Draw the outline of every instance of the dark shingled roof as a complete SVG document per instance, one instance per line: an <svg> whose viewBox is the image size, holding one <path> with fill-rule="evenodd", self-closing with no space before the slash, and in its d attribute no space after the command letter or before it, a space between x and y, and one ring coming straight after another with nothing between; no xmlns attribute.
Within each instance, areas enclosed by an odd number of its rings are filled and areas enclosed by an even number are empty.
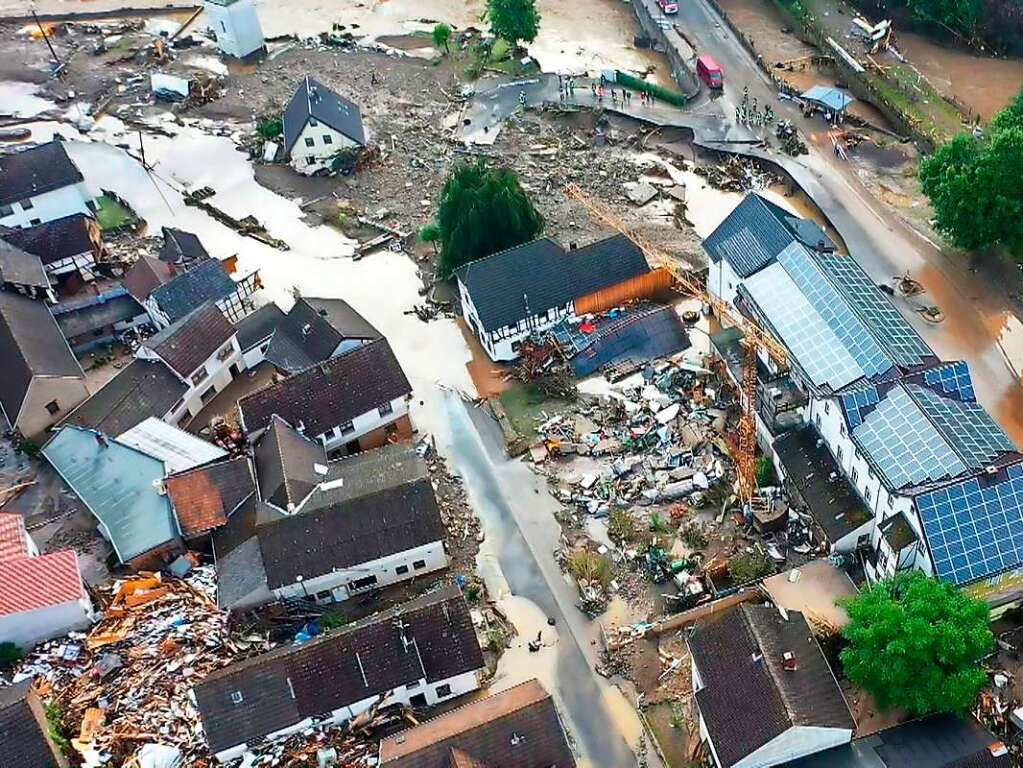
<svg viewBox="0 0 1023 768"><path fill-rule="evenodd" d="M0 744L3 748L2 768L44 768L67 764L48 737L48 728L42 706L32 689L32 680L26 680L7 687L0 687Z"/></svg>
<svg viewBox="0 0 1023 768"><path fill-rule="evenodd" d="M159 253L160 261L177 264L185 262L206 260L211 258L198 236L192 233L169 227L162 227L164 241Z"/></svg>
<svg viewBox="0 0 1023 768"><path fill-rule="evenodd" d="M324 714L426 677L428 684L485 667L466 602L456 587L448 586L410 602L296 646L288 646L233 664L209 675L194 688L206 737L213 753L253 740L311 717ZM405 628L404 639L398 616Z"/></svg>
<svg viewBox="0 0 1023 768"><path fill-rule="evenodd" d="M566 250L550 238L539 239L492 255L461 267L455 274L466 287L485 330L492 331L514 324L528 316L543 313L553 308L561 307L578 298L649 272L650 268L641 250L621 234L575 249Z"/></svg>
<svg viewBox="0 0 1023 768"><path fill-rule="evenodd" d="M530 680L506 690L455 709L410 729L382 739L379 753L380 765L389 768L478 768L574 768L576 763L552 698L537 680Z"/></svg>
<svg viewBox="0 0 1023 768"><path fill-rule="evenodd" d="M10 291L0 291L0 368L4 372L0 377L0 405L13 427L33 376L84 378L84 373L72 353L49 309L42 303Z"/></svg>
<svg viewBox="0 0 1023 768"><path fill-rule="evenodd" d="M318 464L325 468L328 463L323 445L303 436L275 415L269 428L260 438L255 447L255 461L261 500L286 511L291 504L298 506L327 477L317 473L314 467Z"/></svg>
<svg viewBox="0 0 1023 768"><path fill-rule="evenodd" d="M215 302L228 296L236 290L236 284L225 271L222 262L209 259L194 266L153 290L151 296L172 324L208 301Z"/></svg>
<svg viewBox="0 0 1023 768"><path fill-rule="evenodd" d="M386 339L382 338L358 347L340 356L315 365L280 382L238 400L244 429L250 434L268 427L272 415L277 414L293 426L304 425L304 435L317 436L396 399L411 394L411 387Z"/></svg>
<svg viewBox="0 0 1023 768"><path fill-rule="evenodd" d="M4 239L0 239L0 282L46 289L50 287L49 279L39 256L27 252Z"/></svg>
<svg viewBox="0 0 1023 768"><path fill-rule="evenodd" d="M45 265L68 258L94 252L95 246L90 236L92 218L82 213L77 213L24 229L7 229L0 233L0 237L41 258Z"/></svg>
<svg viewBox="0 0 1023 768"><path fill-rule="evenodd" d="M189 470L168 476L165 480L165 487L178 521L179 527L184 536L194 536L224 525L243 502L256 493L249 460L245 455L230 459L217 461Z"/></svg>
<svg viewBox="0 0 1023 768"><path fill-rule="evenodd" d="M298 139L310 116L361 145L365 145L366 141L365 133L359 108L352 102L332 91L315 80L307 76L301 83L285 110L283 120L285 151L290 152Z"/></svg>
<svg viewBox="0 0 1023 768"><path fill-rule="evenodd" d="M247 351L255 347L272 336L285 317L284 312L274 303L269 303L249 314L235 324L235 328L241 349Z"/></svg>
<svg viewBox="0 0 1023 768"><path fill-rule="evenodd" d="M703 247L712 261L717 262L725 258L739 277L748 277L770 263L788 246L795 240L814 250L820 241L824 241L826 250L834 250L835 245L815 222L801 219L759 195L750 193L743 200L703 242Z"/></svg>
<svg viewBox="0 0 1023 768"><path fill-rule="evenodd" d="M128 321L145 314L145 310L131 295L123 294L106 301L63 312L59 304L53 310L58 324L66 338L71 339L100 330L105 330L119 322ZM91 336L88 340L96 338Z"/></svg>
<svg viewBox="0 0 1023 768"><path fill-rule="evenodd" d="M380 338L381 334L346 302L340 299L303 298L298 299L282 322L278 325L265 357L282 371L293 373L330 358L344 341L364 342Z"/></svg>
<svg viewBox="0 0 1023 768"><path fill-rule="evenodd" d="M70 414L64 423L91 428L113 437L117 436L136 426L150 416L161 418L182 398L187 390L186 386L162 361L135 359L99 390Z"/></svg>
<svg viewBox="0 0 1023 768"><path fill-rule="evenodd" d="M787 763L784 768L1008 768L1013 763L1009 754L993 755L989 748L999 742L998 738L972 717L963 718L950 714L930 716L892 727L854 740L851 745L844 745Z"/></svg>
<svg viewBox="0 0 1023 768"><path fill-rule="evenodd" d="M214 304L208 303L192 312L151 337L145 342L145 346L157 354L176 372L183 377L189 376L208 358L234 335L234 329L221 312Z"/></svg>
<svg viewBox="0 0 1023 768"><path fill-rule="evenodd" d="M257 532L270 587L276 588L294 583L299 575L307 579L336 570L347 568L445 539L445 532L433 488L429 478L413 482L292 516L258 527Z"/></svg>
<svg viewBox="0 0 1023 768"><path fill-rule="evenodd" d="M84 181L83 176L68 155L63 142L54 140L39 146L0 155L0 204L9 204Z"/></svg>
<svg viewBox="0 0 1023 768"><path fill-rule="evenodd" d="M330 487L326 490L318 489L303 508L308 511L344 502L354 498L428 477L428 468L426 463L416 452L415 446L410 442L403 442L387 445L328 463L328 474L320 480L328 484L338 480L344 480L341 484Z"/></svg>
<svg viewBox="0 0 1023 768"><path fill-rule="evenodd" d="M804 726L853 730L855 723L828 663L801 613L790 610L787 622L774 607L744 605L699 622L688 643L704 687L696 693L696 700L723 768L730 767L794 726ZM786 652L794 653L797 665L796 671L783 670L783 656Z"/></svg>
<svg viewBox="0 0 1023 768"><path fill-rule="evenodd" d="M174 275L170 265L150 256L142 255L122 278L122 286L140 303L144 302L154 290L172 279Z"/></svg>

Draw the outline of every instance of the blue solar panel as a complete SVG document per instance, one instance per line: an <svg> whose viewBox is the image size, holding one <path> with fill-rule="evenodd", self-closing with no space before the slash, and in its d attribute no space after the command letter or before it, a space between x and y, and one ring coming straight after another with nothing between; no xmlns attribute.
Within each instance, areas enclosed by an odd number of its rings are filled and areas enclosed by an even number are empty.
<svg viewBox="0 0 1023 768"><path fill-rule="evenodd" d="M938 578L958 585L988 577L1023 564L1023 468L1018 464L1008 468L1008 478L983 488L979 479L974 478L916 497L916 503Z"/></svg>
<svg viewBox="0 0 1023 768"><path fill-rule="evenodd" d="M967 468L910 395L900 386L895 386L863 420L853 433L854 439L869 456L894 489L903 488L956 476Z"/></svg>
<svg viewBox="0 0 1023 768"><path fill-rule="evenodd" d="M967 363L963 361L951 362L926 372L924 376L924 382L932 388L939 387L944 393L955 397L963 401L971 402L975 401L976 397Z"/></svg>
<svg viewBox="0 0 1023 768"><path fill-rule="evenodd" d="M815 259L861 320L865 322L882 346L898 364L904 367L913 367L936 355L890 301L879 289L853 258L832 253L815 254Z"/></svg>
<svg viewBox="0 0 1023 768"><path fill-rule="evenodd" d="M923 411L943 436L954 448L970 468L980 469L994 461L998 454L1015 450L1015 445L985 410L976 402L965 402L940 395L922 386L906 383L906 388L918 403Z"/></svg>
<svg viewBox="0 0 1023 768"><path fill-rule="evenodd" d="M864 411L868 408L877 404L880 400L875 386L869 386L863 389L850 391L842 395L841 401L847 420L850 429L854 429L862 423L865 415Z"/></svg>

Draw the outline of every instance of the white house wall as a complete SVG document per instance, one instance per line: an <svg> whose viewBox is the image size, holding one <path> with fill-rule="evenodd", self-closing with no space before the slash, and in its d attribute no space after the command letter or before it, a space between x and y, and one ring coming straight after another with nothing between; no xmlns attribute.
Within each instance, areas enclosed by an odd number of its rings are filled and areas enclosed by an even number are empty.
<svg viewBox="0 0 1023 768"><path fill-rule="evenodd" d="M83 182L81 182L29 198L33 207L26 210L22 206L20 201L10 204L13 210L11 214L0 217L0 225L11 227L24 228L31 226L35 223L45 223L77 213L92 214L87 204L92 198Z"/></svg>
<svg viewBox="0 0 1023 768"><path fill-rule="evenodd" d="M300 133L294 145L290 150L292 166L300 173L311 174L319 170L328 168L331 160L338 152L344 149L358 147L358 143L332 128L319 121L313 126L310 119ZM307 140L311 140L313 146L307 146Z"/></svg>
<svg viewBox="0 0 1023 768"><path fill-rule="evenodd" d="M84 598L77 601L70 601L33 610L0 616L0 642L11 642L26 650L40 642L64 635L71 631L79 631L87 628L91 625L90 614L90 603Z"/></svg>
<svg viewBox="0 0 1023 768"><path fill-rule="evenodd" d="M258 344L243 353L243 359L246 369L251 369L264 362L266 352L271 342L272 336L268 336Z"/></svg>
<svg viewBox="0 0 1023 768"><path fill-rule="evenodd" d="M722 259L716 262L710 261L708 269L707 284L708 292L733 307L741 281L727 261Z"/></svg>
<svg viewBox="0 0 1023 768"><path fill-rule="evenodd" d="M735 763L733 768L770 768L850 742L852 735L852 729L846 729L800 726L795 726L776 737L743 759Z"/></svg>
<svg viewBox="0 0 1023 768"><path fill-rule="evenodd" d="M221 6L206 2L205 7L209 29L216 35L218 48L224 53L235 58L244 58L265 48L265 40L254 4L249 0L241 0L229 6Z"/></svg>
<svg viewBox="0 0 1023 768"><path fill-rule="evenodd" d="M273 590L275 599L283 599L291 597L306 597L315 599L318 594L330 591L330 598L320 598L321 602L332 601L341 602L354 595L424 575L447 567L448 561L442 541L436 541L408 550L390 555L346 569L324 574ZM349 592L348 583L370 576L376 576L377 582L367 588ZM412 564L417 561L424 561L425 566L417 570ZM404 567L408 570L402 574L397 573L398 567Z"/></svg>
<svg viewBox="0 0 1023 768"><path fill-rule="evenodd" d="M229 368L236 363L241 373L246 368L242 353L237 340L237 336L232 336L230 340L218 348L202 365L197 367L191 374L183 379L188 389L182 399L173 409L165 421L176 425L187 415L194 418L205 406L202 400L202 395L208 392L212 386L219 393L234 380ZM159 359L159 355L142 345L135 355L143 359ZM208 373L207 377L196 385L192 384L191 377L204 367ZM223 361L217 360L217 355L230 344L231 352Z"/></svg>
<svg viewBox="0 0 1023 768"><path fill-rule="evenodd" d="M390 401L391 412L383 416L375 409L359 416L352 420L354 430L342 434L339 424L328 431L316 437L324 446L326 451L332 451L356 440L363 436L398 420L409 413L407 398L403 396Z"/></svg>

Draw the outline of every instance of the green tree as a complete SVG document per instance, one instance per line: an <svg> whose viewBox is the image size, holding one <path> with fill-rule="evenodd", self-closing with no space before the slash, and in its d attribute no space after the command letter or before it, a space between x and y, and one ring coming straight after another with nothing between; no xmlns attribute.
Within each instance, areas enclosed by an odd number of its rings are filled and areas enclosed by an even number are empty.
<svg viewBox="0 0 1023 768"><path fill-rule="evenodd" d="M981 5L980 0L908 0L907 6L914 16L923 21L939 25L963 36L971 36L974 32L981 14Z"/></svg>
<svg viewBox="0 0 1023 768"><path fill-rule="evenodd" d="M1023 186L1019 182L1023 168L1023 93L1014 102L995 116L988 128L987 137L980 139L963 133L949 141L921 163L920 176L923 190L933 205L937 229L958 247L969 250L998 246L1007 247L1018 256L1023 255Z"/></svg>
<svg viewBox="0 0 1023 768"><path fill-rule="evenodd" d="M438 251L438 244L441 239L440 227L436 223L432 223L425 225L419 230L418 237L421 242L432 244L435 255Z"/></svg>
<svg viewBox="0 0 1023 768"><path fill-rule="evenodd" d="M449 42L453 31L449 25L442 23L437 23L432 30L432 40L435 47L444 49L445 53L449 53Z"/></svg>
<svg viewBox="0 0 1023 768"><path fill-rule="evenodd" d="M883 708L904 708L914 715L942 712L965 712L970 708L987 677L979 662L993 647L994 639L989 627L990 613L986 603L968 597L953 585L941 582L914 571L873 584L845 604L851 621L841 632L850 645L841 652L841 660L847 677L871 693Z"/></svg>
<svg viewBox="0 0 1023 768"><path fill-rule="evenodd" d="M520 42L533 42L539 30L540 15L536 8L535 0L487 0L487 17L492 33L497 37L502 38L516 47Z"/></svg>
<svg viewBox="0 0 1023 768"><path fill-rule="evenodd" d="M440 274L448 278L459 266L536 238L543 229L543 219L521 187L514 171L503 168L492 168L482 159L457 165L445 181L436 219L440 232L441 249Z"/></svg>

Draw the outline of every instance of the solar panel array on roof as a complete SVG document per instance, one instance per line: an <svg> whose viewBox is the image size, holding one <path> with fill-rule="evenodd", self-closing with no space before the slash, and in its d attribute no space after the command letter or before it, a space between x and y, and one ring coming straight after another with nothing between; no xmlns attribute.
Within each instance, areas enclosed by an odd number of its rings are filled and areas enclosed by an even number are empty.
<svg viewBox="0 0 1023 768"><path fill-rule="evenodd" d="M881 344L900 366L911 367L921 364L930 358L935 357L934 353L889 300L877 287L852 257L829 253L815 253L814 257L857 314L878 334Z"/></svg>
<svg viewBox="0 0 1023 768"><path fill-rule="evenodd" d="M850 429L854 429L862 423L865 416L865 410L878 404L879 398L877 388L873 386L868 386L861 389L846 392L841 397L841 401Z"/></svg>
<svg viewBox="0 0 1023 768"><path fill-rule="evenodd" d="M906 388L915 398L924 412L971 469L980 469L993 462L1000 453L1015 451L1015 446L1005 433L979 404L945 398L929 389L915 384L907 383Z"/></svg>
<svg viewBox="0 0 1023 768"><path fill-rule="evenodd" d="M967 402L972 402L976 400L975 392L967 364L964 360L951 363L944 364L925 373L923 378L925 383L933 388L937 385L946 394Z"/></svg>
<svg viewBox="0 0 1023 768"><path fill-rule="evenodd" d="M894 488L901 488L953 477L968 469L913 399L901 386L895 386L854 432L855 439Z"/></svg>
<svg viewBox="0 0 1023 768"><path fill-rule="evenodd" d="M936 572L940 579L958 585L987 577L1023 564L1023 465L1008 466L1007 478L986 487L975 477L951 486L920 495L916 501Z"/></svg>

